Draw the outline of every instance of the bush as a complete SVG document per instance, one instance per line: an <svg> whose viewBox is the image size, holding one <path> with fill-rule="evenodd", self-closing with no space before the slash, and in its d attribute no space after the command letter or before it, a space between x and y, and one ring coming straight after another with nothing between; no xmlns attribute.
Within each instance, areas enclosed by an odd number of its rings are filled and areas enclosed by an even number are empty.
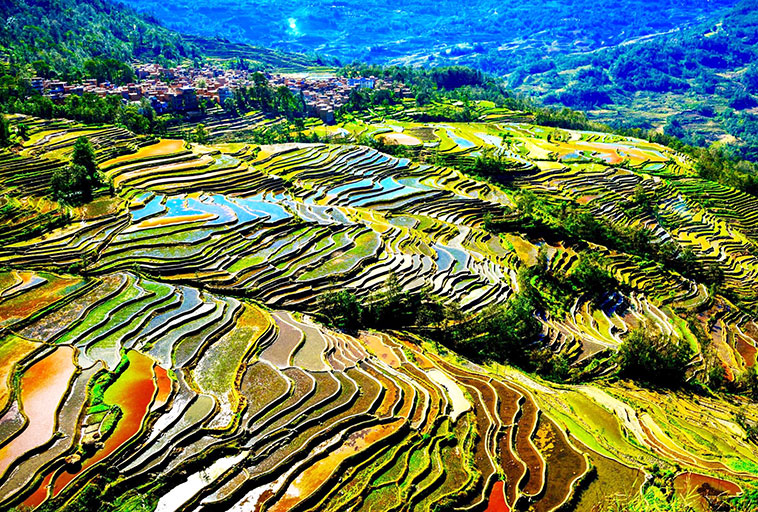
<svg viewBox="0 0 758 512"><path fill-rule="evenodd" d="M507 361L520 366L530 366L530 348L541 332L541 325L534 315L535 307L528 295L522 294L513 297L504 305L492 307L486 311L479 327L482 334L471 339L468 344L470 349L474 349L479 357L488 358L500 361Z"/></svg>
<svg viewBox="0 0 758 512"><path fill-rule="evenodd" d="M362 326L363 308L355 295L346 290L328 293L322 296L319 309L327 317L330 324L334 327L346 330L356 330Z"/></svg>
<svg viewBox="0 0 758 512"><path fill-rule="evenodd" d="M578 264L574 267L569 275L570 282L580 293L585 293L594 298L600 297L606 293L613 290L618 287L618 283L608 272L604 267L604 262L598 253L590 252L582 252L580 256Z"/></svg>
<svg viewBox="0 0 758 512"><path fill-rule="evenodd" d="M57 200L73 205L79 205L89 202L92 198L93 189L100 184L100 178L94 150L89 140L85 137L79 137L75 142L69 165L55 170L50 183L52 196Z"/></svg>
<svg viewBox="0 0 758 512"><path fill-rule="evenodd" d="M51 189L53 197L57 200L63 202L73 205L80 205L89 202L92 198L92 182L88 175L87 169L81 165L71 164L71 165L61 168L55 170L51 179Z"/></svg>
<svg viewBox="0 0 758 512"><path fill-rule="evenodd" d="M665 387L674 388L681 386L686 381L687 366L693 354L691 348L683 341L676 340L670 337L654 333L654 327L646 326L632 330L620 346L615 358L619 368L619 375L641 382Z"/></svg>

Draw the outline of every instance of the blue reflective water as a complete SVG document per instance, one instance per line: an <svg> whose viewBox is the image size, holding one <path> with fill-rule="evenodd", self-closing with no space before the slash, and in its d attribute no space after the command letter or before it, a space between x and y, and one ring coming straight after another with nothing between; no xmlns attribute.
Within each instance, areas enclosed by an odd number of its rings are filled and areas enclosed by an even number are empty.
<svg viewBox="0 0 758 512"><path fill-rule="evenodd" d="M290 218L291 214L281 205L262 200L262 195L251 196L246 198L236 198L230 199L253 214L257 213L261 213L269 217L268 222L277 222L284 219Z"/></svg>
<svg viewBox="0 0 758 512"><path fill-rule="evenodd" d="M454 259L451 253L444 246L435 243L431 246L435 251L437 255L436 263L439 271L447 271L453 265Z"/></svg>
<svg viewBox="0 0 758 512"><path fill-rule="evenodd" d="M451 129L446 129L448 137L452 139L458 146L464 149L472 148L477 145L466 139L457 136Z"/></svg>
<svg viewBox="0 0 758 512"><path fill-rule="evenodd" d="M166 208L161 202L165 196L159 195L155 195L152 200L142 207L135 209L130 212L134 222L137 222L145 218L164 211Z"/></svg>

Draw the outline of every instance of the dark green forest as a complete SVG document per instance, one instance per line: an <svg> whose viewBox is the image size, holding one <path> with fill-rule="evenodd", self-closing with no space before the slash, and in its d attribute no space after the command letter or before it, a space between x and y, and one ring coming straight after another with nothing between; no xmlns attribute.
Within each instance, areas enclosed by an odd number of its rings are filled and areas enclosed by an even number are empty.
<svg viewBox="0 0 758 512"><path fill-rule="evenodd" d="M177 61L183 58L196 58L200 56L197 48L177 33L161 26L157 20L139 14L123 5L101 0L24 0L0 3L0 23L4 23L0 35L0 56L12 66L31 65L38 76L72 79L87 76L86 62L94 58L114 58L124 63L135 60L166 61Z"/></svg>

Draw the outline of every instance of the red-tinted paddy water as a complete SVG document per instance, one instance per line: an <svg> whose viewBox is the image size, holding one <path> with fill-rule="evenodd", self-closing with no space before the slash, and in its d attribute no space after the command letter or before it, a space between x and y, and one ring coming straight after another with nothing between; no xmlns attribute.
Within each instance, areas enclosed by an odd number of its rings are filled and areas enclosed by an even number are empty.
<svg viewBox="0 0 758 512"><path fill-rule="evenodd" d="M494 485L489 497L488 506L485 512L511 512L505 500L504 489L504 481L497 481Z"/></svg>
<svg viewBox="0 0 758 512"><path fill-rule="evenodd" d="M104 403L117 405L121 408L123 415L114 431L106 440L103 448L92 457L86 461L78 473L62 472L54 483L53 495L57 495L67 484L88 468L110 455L139 431L143 420L154 397L156 390L153 367L154 362L151 358L135 351L130 351L127 356L129 361L129 366L107 390L104 395Z"/></svg>
<svg viewBox="0 0 758 512"><path fill-rule="evenodd" d="M20 399L24 414L28 419L28 423L23 431L9 443L0 450L0 475L2 475L17 458L28 451L50 440L55 431L56 411L67 390L69 382L76 368L73 363L74 348L69 347L59 347L48 356L31 366L21 377L20 390Z"/></svg>
<svg viewBox="0 0 758 512"><path fill-rule="evenodd" d="M404 420L399 420L392 423L370 427L351 434L343 444L331 452L325 458L320 459L310 466L292 482L284 495L270 510L274 512L285 512L313 493L323 484L339 465L345 461L348 457L360 452L368 447L393 433L403 424Z"/></svg>
<svg viewBox="0 0 758 512"><path fill-rule="evenodd" d="M156 385L158 389L155 397L154 404L155 407L161 407L166 403L170 395L172 388L172 381L168 374L167 370L157 365L154 368Z"/></svg>
<svg viewBox="0 0 758 512"><path fill-rule="evenodd" d="M674 480L674 487L677 494L689 500L690 504L698 507L703 510L711 510L705 498L705 496L733 496L741 492L741 487L734 483L729 481L709 476L689 472L678 475Z"/></svg>

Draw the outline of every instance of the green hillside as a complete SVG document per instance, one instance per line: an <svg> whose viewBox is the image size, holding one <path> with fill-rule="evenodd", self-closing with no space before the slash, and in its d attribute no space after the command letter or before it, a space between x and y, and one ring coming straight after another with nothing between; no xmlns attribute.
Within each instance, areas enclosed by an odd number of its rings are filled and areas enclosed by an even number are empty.
<svg viewBox="0 0 758 512"><path fill-rule="evenodd" d="M753 2L743 2L726 15L710 18L707 23L656 39L594 52L554 57L546 66L536 66L528 63L507 72L509 86L520 92L538 97L547 104L559 103L571 107L590 111L593 118L618 124L653 126L665 129L667 133L698 144L720 141L735 143L743 155L755 160L758 156L758 65L758 15Z"/></svg>
<svg viewBox="0 0 758 512"><path fill-rule="evenodd" d="M124 62L136 60L176 60L201 57L198 49L178 34L161 26L156 20L145 17L125 6L102 0L30 0L15 2L3 2L0 6L0 19L3 23L3 29L0 33L0 54L7 63L23 66L30 63L40 76L80 76L85 61L94 58L114 58Z"/></svg>

